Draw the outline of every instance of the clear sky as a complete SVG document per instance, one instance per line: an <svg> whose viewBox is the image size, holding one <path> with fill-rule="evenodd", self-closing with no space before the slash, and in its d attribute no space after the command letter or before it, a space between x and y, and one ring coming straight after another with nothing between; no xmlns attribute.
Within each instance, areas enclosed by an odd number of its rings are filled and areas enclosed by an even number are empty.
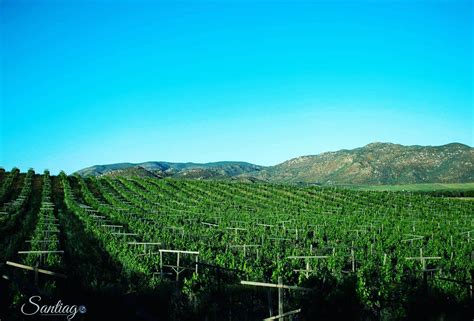
<svg viewBox="0 0 474 321"><path fill-rule="evenodd" d="M62 169L69 173L94 164L159 160L204 162L223 160L242 160L264 165L273 165L293 157L346 148L356 148L375 140L405 144L434 145L459 142L473 146L473 1L340 1L266 0L176 1L36 1L0 0L0 110L0 165L8 170L15 166L25 170L31 166L39 172L48 167L54 173Z"/></svg>

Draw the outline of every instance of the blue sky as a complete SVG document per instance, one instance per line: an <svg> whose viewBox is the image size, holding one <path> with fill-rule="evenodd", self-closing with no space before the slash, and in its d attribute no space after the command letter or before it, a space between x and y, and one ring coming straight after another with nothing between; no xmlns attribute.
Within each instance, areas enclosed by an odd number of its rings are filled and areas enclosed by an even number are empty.
<svg viewBox="0 0 474 321"><path fill-rule="evenodd" d="M197 1L4 1L0 2L0 110L0 166L10 170L13 166L69 172L95 164L157 160L205 162L223 160L242 160L264 165L272 165L293 157L344 148L355 148L374 141L385 141L404 144L435 145L457 142L473 145L473 1L273 1L269 0Z"/></svg>

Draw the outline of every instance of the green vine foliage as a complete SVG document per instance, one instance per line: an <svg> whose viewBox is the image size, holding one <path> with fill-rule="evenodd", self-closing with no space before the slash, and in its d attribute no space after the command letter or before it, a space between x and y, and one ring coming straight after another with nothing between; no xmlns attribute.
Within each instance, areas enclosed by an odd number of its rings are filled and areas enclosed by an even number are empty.
<svg viewBox="0 0 474 321"><path fill-rule="evenodd" d="M407 193L367 191L354 191L334 188L302 187L256 183L220 182L118 177L84 178L62 174L61 179L66 207L80 220L86 230L121 267L123 277L135 292L155 289L175 279L175 271L165 267L165 278L160 277L160 264L175 265L176 256L164 255L161 263L158 249L199 251L199 262L239 272L232 282L242 279L276 283L281 276L286 284L302 285L318 284L329 297L337 298L345 290L368 318L397 320L405 318L420 289L429 287L431 295L440 295L461 305L469 300L468 293L462 285L440 279L470 280L473 267L471 256L473 242L466 233L472 228L474 203L447 198ZM182 254L180 264L187 269L180 275L180 291L190 305L198 308L218 285L215 272L201 270L195 274L193 256ZM435 272L421 272L420 248L425 256L437 258L427 260L427 268ZM159 246L150 245L146 248L129 244L134 242L160 242ZM293 259L298 256L319 258ZM61 263L52 261L52 265Z"/></svg>

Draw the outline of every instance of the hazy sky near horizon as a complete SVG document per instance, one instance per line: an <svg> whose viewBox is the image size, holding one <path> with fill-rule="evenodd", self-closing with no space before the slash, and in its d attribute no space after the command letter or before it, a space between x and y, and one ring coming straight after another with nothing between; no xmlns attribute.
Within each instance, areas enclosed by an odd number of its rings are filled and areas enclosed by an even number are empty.
<svg viewBox="0 0 474 321"><path fill-rule="evenodd" d="M94 164L158 160L203 162L223 160L241 160L263 165L273 165L293 157L346 148L355 148L374 141L384 141L412 145L436 145L458 142L473 146L473 65L474 17L472 1L354 1L274 1L268 0L176 1L22 1L2 0L0 5L0 165L8 170L15 166L25 170L32 166L39 173L47 167L55 173L62 169L69 173Z"/></svg>

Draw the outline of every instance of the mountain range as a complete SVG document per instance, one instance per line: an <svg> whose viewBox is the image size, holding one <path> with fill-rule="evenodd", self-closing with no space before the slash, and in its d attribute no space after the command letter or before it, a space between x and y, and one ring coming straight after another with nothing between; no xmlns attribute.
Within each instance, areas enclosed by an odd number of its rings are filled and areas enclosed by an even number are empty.
<svg viewBox="0 0 474 321"><path fill-rule="evenodd" d="M195 179L227 179L245 181L265 181L279 183L297 183L331 185L374 185L428 183L457 183L474 182L474 148L460 143L455 143L439 146L406 146L389 143L372 143L363 147L294 158L274 166L261 166L245 162L238 162L228 161L208 163L177 163L167 162L123 163L107 165L98 165L79 170L77 173L83 176L133 176L162 178L167 177Z"/></svg>

